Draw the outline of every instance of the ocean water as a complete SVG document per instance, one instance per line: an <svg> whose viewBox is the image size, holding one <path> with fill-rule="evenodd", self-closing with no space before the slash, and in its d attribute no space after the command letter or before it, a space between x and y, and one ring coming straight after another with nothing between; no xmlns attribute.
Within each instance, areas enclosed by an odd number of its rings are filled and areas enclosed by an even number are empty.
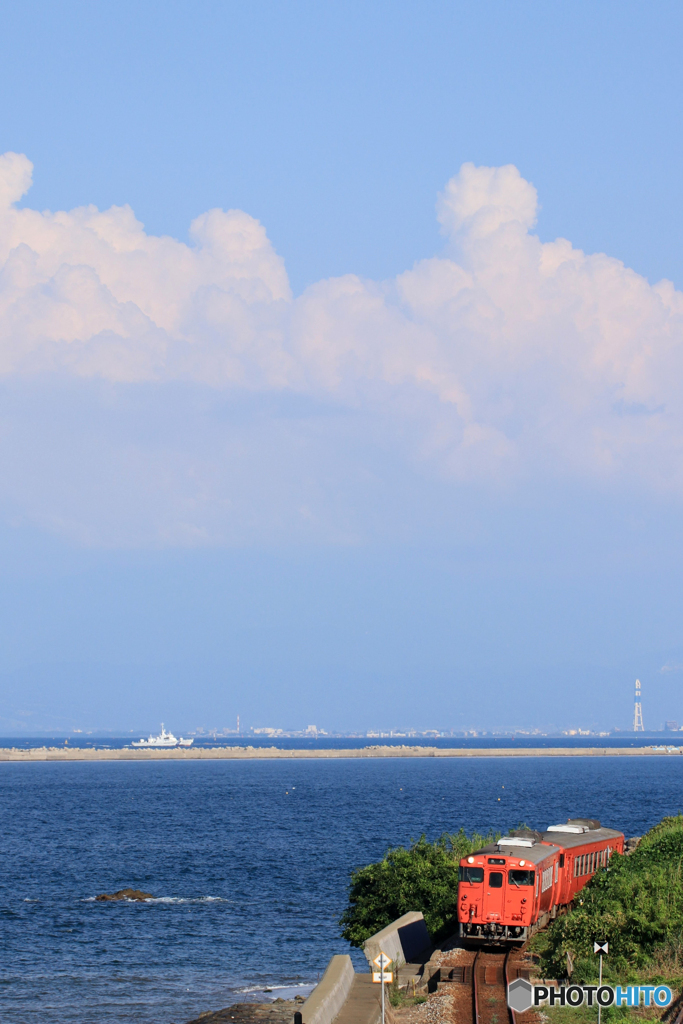
<svg viewBox="0 0 683 1024"><path fill-rule="evenodd" d="M591 816L634 836L683 806L683 757L657 757L440 760L420 759L306 761L62 763L0 764L0 1019L8 1024L138 1022L176 1024L239 1000L306 993L334 953L350 951L339 935L338 918L345 905L350 870L380 857L388 846L447 831L513 827L522 821L539 829L572 816ZM129 886L149 891L156 898L147 904L95 902L95 895Z"/></svg>

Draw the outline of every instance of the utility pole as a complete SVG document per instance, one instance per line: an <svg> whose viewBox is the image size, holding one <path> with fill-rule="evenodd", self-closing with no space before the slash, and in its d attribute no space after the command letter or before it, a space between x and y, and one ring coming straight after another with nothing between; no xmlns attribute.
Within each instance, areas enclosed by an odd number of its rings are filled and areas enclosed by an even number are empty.
<svg viewBox="0 0 683 1024"><path fill-rule="evenodd" d="M636 679L635 686L635 694L634 715L633 732L644 732L644 727L643 723L641 699L641 684L639 679Z"/></svg>

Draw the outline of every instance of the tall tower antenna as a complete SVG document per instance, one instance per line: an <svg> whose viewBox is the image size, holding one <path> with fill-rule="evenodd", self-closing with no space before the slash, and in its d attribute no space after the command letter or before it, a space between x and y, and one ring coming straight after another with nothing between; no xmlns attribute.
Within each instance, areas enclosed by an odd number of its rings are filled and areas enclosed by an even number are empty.
<svg viewBox="0 0 683 1024"><path fill-rule="evenodd" d="M644 732L644 728L642 715L641 694L641 685L640 680L636 679L635 686L635 696L634 711L633 732Z"/></svg>

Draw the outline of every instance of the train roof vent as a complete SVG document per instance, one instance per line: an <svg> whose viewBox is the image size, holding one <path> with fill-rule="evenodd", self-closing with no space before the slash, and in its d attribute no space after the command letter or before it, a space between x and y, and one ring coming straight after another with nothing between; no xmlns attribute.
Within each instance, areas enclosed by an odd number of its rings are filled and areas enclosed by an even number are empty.
<svg viewBox="0 0 683 1024"><path fill-rule="evenodd" d="M568 824L585 826L589 830L595 830L600 829L601 825L600 821L594 819L582 818L578 818L576 819L569 819Z"/></svg>
<svg viewBox="0 0 683 1024"><path fill-rule="evenodd" d="M532 839L538 842L543 842L543 836L541 832L527 828L514 830L509 832L509 837L517 838Z"/></svg>
<svg viewBox="0 0 683 1024"><path fill-rule="evenodd" d="M516 847L529 848L535 845L536 840L533 838L514 836L507 836L499 839L497 843L498 847Z"/></svg>
<svg viewBox="0 0 683 1024"><path fill-rule="evenodd" d="M553 825L548 827L547 832L555 832L577 834L581 834L590 830L586 826L569 823L563 824Z"/></svg>

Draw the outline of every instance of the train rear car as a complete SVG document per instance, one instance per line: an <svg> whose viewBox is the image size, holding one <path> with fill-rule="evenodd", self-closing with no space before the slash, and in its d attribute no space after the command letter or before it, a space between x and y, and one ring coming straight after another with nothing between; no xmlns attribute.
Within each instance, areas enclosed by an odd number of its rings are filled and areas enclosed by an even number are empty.
<svg viewBox="0 0 683 1024"><path fill-rule="evenodd" d="M569 905L575 896L587 883L597 870L608 865L611 857L615 852L623 855L624 847L624 834L618 831L602 827L598 820L581 818L583 819L571 819L565 824L550 826L543 835L543 841L560 846L562 850L560 858L561 878L562 883L558 896L558 906L563 907Z"/></svg>

